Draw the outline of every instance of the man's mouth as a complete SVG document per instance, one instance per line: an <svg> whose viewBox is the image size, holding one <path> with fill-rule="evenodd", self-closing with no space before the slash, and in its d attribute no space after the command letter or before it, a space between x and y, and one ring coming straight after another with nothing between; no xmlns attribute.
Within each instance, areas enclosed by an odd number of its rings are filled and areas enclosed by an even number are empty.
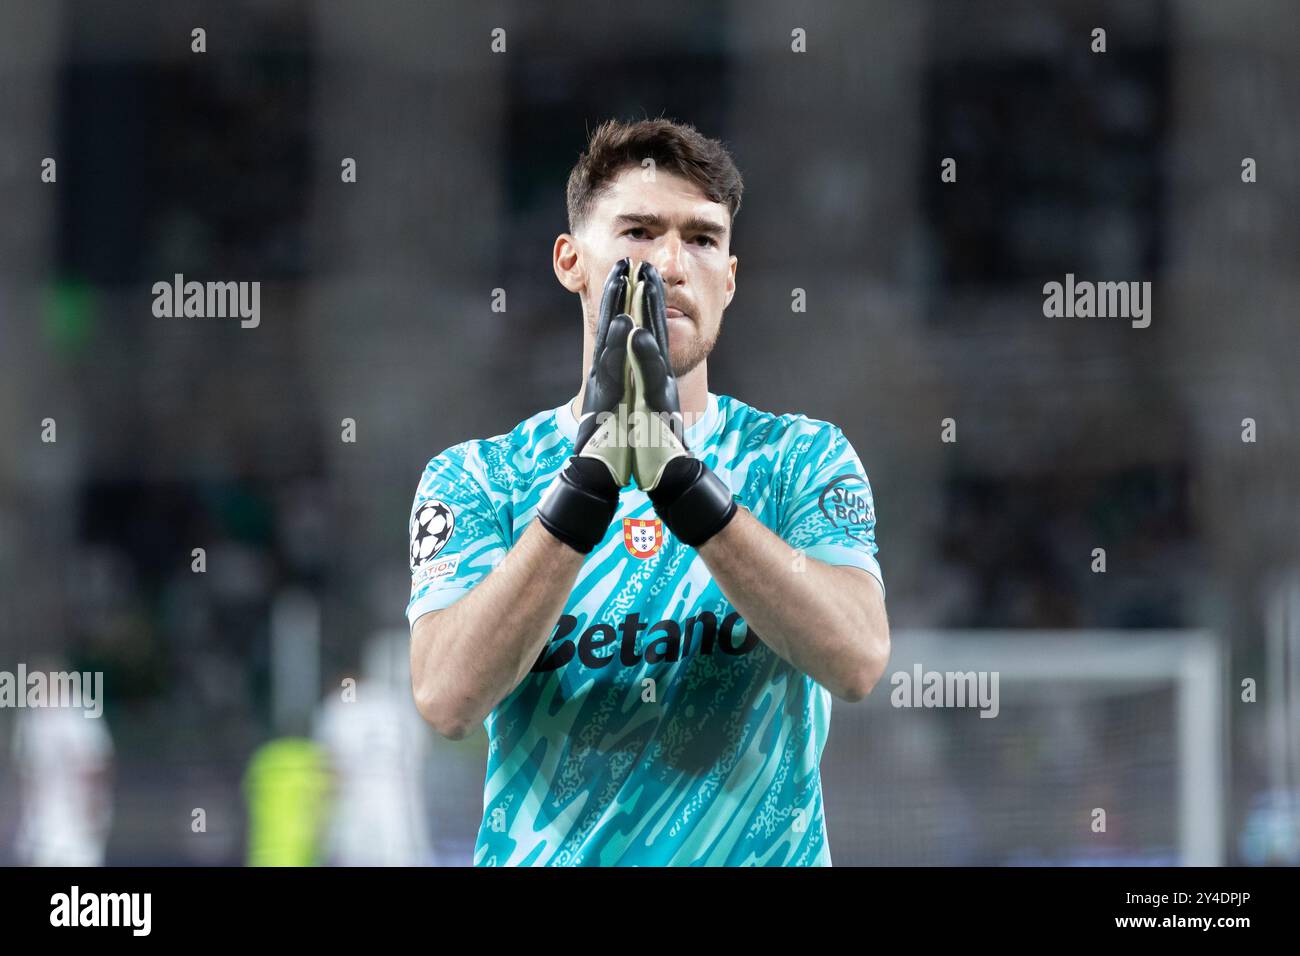
<svg viewBox="0 0 1300 956"><path fill-rule="evenodd" d="M667 307L665 311L666 317L670 319L675 318L681 319L690 318L685 313L678 309L673 307Z"/></svg>

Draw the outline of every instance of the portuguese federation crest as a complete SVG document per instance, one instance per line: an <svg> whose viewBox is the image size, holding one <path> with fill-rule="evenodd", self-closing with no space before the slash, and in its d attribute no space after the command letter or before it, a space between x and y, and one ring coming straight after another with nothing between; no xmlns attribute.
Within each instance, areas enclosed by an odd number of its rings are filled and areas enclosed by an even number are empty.
<svg viewBox="0 0 1300 956"><path fill-rule="evenodd" d="M624 544L629 553L638 558L648 558L659 552L663 542L663 525L660 518L643 519L623 518Z"/></svg>

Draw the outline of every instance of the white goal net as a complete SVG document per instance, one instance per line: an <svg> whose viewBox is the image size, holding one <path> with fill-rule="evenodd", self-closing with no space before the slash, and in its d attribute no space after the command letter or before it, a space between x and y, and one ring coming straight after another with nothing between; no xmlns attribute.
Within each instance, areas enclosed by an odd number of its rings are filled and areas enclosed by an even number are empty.
<svg viewBox="0 0 1300 956"><path fill-rule="evenodd" d="M836 702L821 773L834 864L953 865L1221 865L1224 861L1225 681L1218 638L1207 631L971 631L895 631L890 666L872 694L859 706ZM937 687L937 676L958 675L946 681L948 706L895 706L899 699L924 704L920 686ZM964 685L990 694L982 708L976 692L957 707L951 690Z"/></svg>

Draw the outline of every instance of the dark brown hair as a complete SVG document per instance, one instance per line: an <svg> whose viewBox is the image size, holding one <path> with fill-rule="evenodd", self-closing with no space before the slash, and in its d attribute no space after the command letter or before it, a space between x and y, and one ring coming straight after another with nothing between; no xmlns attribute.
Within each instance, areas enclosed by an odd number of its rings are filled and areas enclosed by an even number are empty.
<svg viewBox="0 0 1300 956"><path fill-rule="evenodd" d="M587 147L572 170L567 183L566 196L570 232L575 232L588 215L603 189L628 167L640 167L645 158L653 159L656 168L676 173L695 183L711 201L727 204L732 222L740 209L743 186L742 178L729 153L720 141L707 138L692 126L662 118L626 122L607 120L591 134Z"/></svg>

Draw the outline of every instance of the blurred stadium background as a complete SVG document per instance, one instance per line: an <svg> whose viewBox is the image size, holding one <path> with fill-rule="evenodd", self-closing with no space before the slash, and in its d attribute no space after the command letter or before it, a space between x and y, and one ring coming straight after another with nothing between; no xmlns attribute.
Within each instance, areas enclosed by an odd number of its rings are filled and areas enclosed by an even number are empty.
<svg viewBox="0 0 1300 956"><path fill-rule="evenodd" d="M124 4L15 0L0 9L0 671L52 661L106 675L101 730L21 728L35 714L0 709L0 863L28 862L22 822L41 800L96 801L79 822L109 864L231 864L276 858L275 837L295 819L309 841L347 806L357 826L319 851L322 861L468 863L479 819L485 735L451 744L415 720L405 680L406 518L427 458L461 439L494 435L574 394L581 370L579 312L551 275L549 246L564 225L563 182L590 129L604 118L667 114L728 142L748 184L735 238L740 286L711 365L711 390L838 423L859 451L874 487L895 652L890 668L1002 667L1002 715L891 709L884 682L863 705L836 704L822 775L835 863L1300 863L1300 386L1298 345L1300 14L1294 2L880 2L805 4L696 0L636 6L342 2ZM151 285L172 277L262 281L262 324L154 318ZM1154 283L1153 323L1042 317L1042 284L1065 276ZM360 679L368 715L342 730L331 706L343 675ZM958 182L940 183L939 161L958 158ZM358 183L339 182L342 158L357 159ZM1095 806L1108 808L1107 833L1087 828ZM192 548L207 548L207 573L190 572ZM1258 703L1240 702L1242 679L1258 681ZM57 184L40 182L43 158L57 159ZM939 442L940 420L952 417L959 442ZM1107 29L1107 53L1089 51L1093 28ZM1242 183L1242 158L1258 161L1258 183ZM357 420L357 442L339 441L341 419ZM1089 570L1094 547L1107 549L1107 573ZM807 290L808 312L790 312L793 288ZM193 28L207 30L207 53L190 52ZM807 54L789 48L796 27L807 30ZM1244 418L1257 421L1258 442L1241 441ZM490 309L495 288L508 290L507 312ZM42 420L56 420L57 443L41 441ZM506 52L488 48L496 27L506 29Z"/></svg>

